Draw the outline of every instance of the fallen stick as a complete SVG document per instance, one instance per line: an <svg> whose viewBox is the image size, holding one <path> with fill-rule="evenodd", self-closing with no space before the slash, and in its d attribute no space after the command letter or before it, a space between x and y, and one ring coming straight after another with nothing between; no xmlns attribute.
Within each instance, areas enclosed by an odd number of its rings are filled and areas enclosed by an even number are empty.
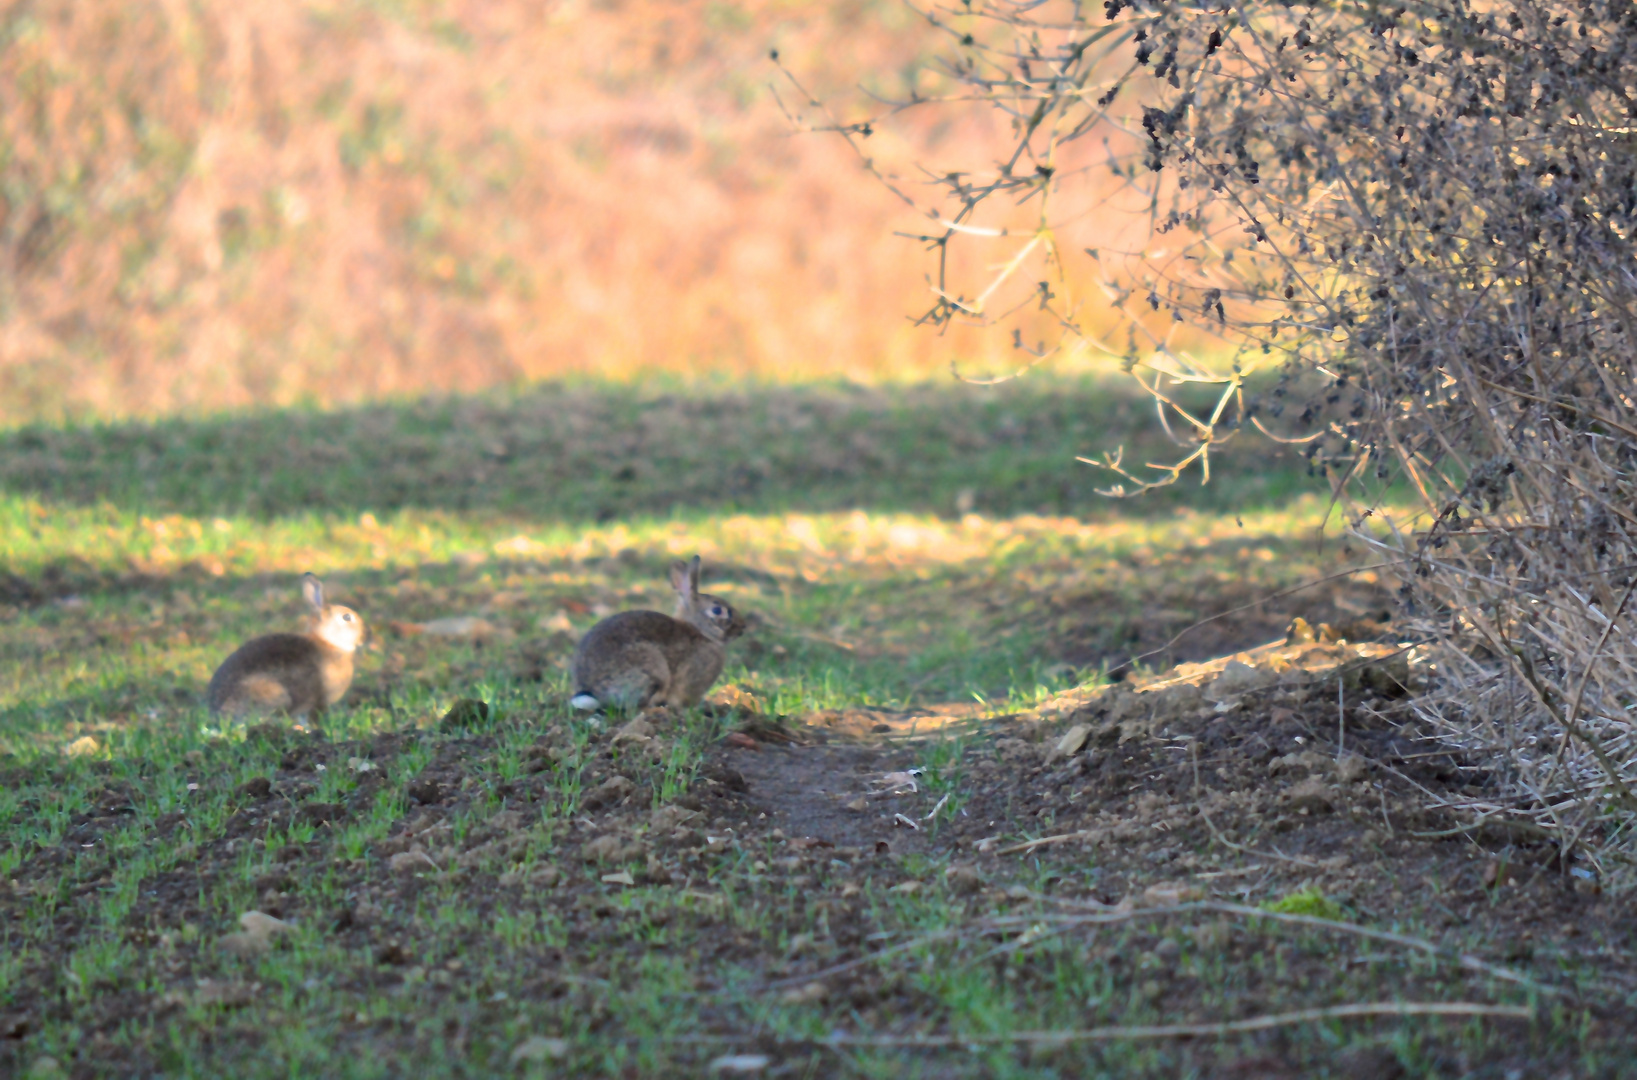
<svg viewBox="0 0 1637 1080"><path fill-rule="evenodd" d="M1277 852L1266 852L1241 845L1227 839L1217 828L1212 820L1201 804L1196 804L1196 808L1212 834L1216 841L1233 850L1257 857L1281 861L1316 869L1325 869L1324 864L1303 858L1284 855Z"/></svg>
<svg viewBox="0 0 1637 1080"><path fill-rule="evenodd" d="M839 1033L817 1038L755 1036L757 1042L788 1046L891 1048L896 1047L934 1048L1005 1044L1055 1045L1084 1042L1151 1039L1221 1037L1326 1020L1381 1016L1501 1017L1530 1020L1536 1015L1532 1006L1496 1005L1473 1002L1380 1002L1354 1003L1256 1016L1234 1021L1145 1025L1116 1025L1059 1031L1028 1031L958 1035L850 1035ZM742 1043L747 1037L728 1035L681 1036L676 1042L713 1045Z"/></svg>
<svg viewBox="0 0 1637 1080"><path fill-rule="evenodd" d="M1349 922L1314 916L1272 911L1262 908L1216 901L1206 901L1114 911L1066 898L1056 898L1030 892L1029 898L1068 907L1092 908L1085 914L1069 917L1089 923L1102 923L1132 918L1144 915L1168 914L1192 911L1206 911L1330 930L1398 945L1454 961L1464 968L1545 993L1562 994L1561 989L1537 981L1523 974L1427 940L1389 931L1379 930ZM1006 920L998 920L995 925L1004 925Z"/></svg>
<svg viewBox="0 0 1637 1080"><path fill-rule="evenodd" d="M1090 832L1086 830L1082 830L1072 833L1055 835L1024 842L1006 847L995 852L997 856L1019 853L1042 847L1064 843L1089 836Z"/></svg>
<svg viewBox="0 0 1637 1080"><path fill-rule="evenodd" d="M1110 908L1090 903L1029 892L1024 898L1082 910L1083 914L1056 916L1003 916L986 919L969 927L935 932L819 971L763 983L761 991L816 981L847 971L854 970L915 948L957 938L1021 926L1035 926L1044 921L1071 924L1096 925L1195 912L1209 912L1324 929L1402 946L1453 961L1466 969L1547 994L1562 995L1564 990L1537 981L1521 973L1423 939L1343 921L1282 912L1216 901L1199 901L1168 905Z"/></svg>
<svg viewBox="0 0 1637 1080"><path fill-rule="evenodd" d="M1535 1014L1533 1007L1463 1002L1366 1002L1263 1015L1236 1021L1150 1025L1117 1025L1065 1031L1025 1031L997 1034L955 1035L858 1036L838 1035L815 1041L817 1045L869 1047L941 1047L1019 1043L1046 1045L1125 1039L1150 1039L1219 1037L1324 1020L1376 1016L1447 1016L1470 1017L1488 1016L1532 1019Z"/></svg>

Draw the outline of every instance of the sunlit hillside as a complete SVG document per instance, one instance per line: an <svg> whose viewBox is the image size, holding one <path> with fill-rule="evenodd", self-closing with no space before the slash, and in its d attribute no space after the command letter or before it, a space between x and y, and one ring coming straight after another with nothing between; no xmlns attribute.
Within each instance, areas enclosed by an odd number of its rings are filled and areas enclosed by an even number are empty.
<svg viewBox="0 0 1637 1080"><path fill-rule="evenodd" d="M462 389L577 371L615 375L648 369L789 375L927 372L959 359L998 366L1012 362L1009 340L919 331L908 318L929 304L927 252L896 232L924 229L924 220L869 175L839 137L804 133L781 108L774 86L796 113L806 104L767 57L774 47L811 92L849 119L881 106L871 96L939 92L930 31L894 0L822 3L332 0L280 4L82 0L12 7L0 33L0 419L78 412L121 414L305 400L336 402L429 389ZM980 110L915 113L869 139L870 153L909 175L915 162L990 164L1008 132ZM1105 214L1065 240L1095 242L1113 220Z"/></svg>

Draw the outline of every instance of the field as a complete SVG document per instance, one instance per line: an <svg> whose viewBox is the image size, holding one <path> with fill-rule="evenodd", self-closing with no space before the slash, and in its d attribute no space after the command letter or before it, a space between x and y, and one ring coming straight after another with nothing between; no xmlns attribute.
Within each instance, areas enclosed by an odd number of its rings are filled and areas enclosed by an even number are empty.
<svg viewBox="0 0 1637 1080"><path fill-rule="evenodd" d="M1291 655L1352 657L1365 638L1392 644L1390 576L1340 539L1321 484L1269 443L1230 444L1211 480L1136 502L1101 499L1095 471L1072 460L1125 442L1130 458L1163 453L1144 406L1117 383L1046 377L1003 386L563 382L475 397L0 432L0 1074L37 1076L472 1076L517 1075L1505 1077L1630 1075L1635 931L1629 898L1606 896L1531 837L1455 830L1441 806L1486 784L1459 757L1418 739L1402 665L1292 666L1228 696L1155 682L1172 665L1239 653L1256 667L1297 615L1332 632L1290 638ZM698 552L708 583L751 621L707 707L681 715L593 718L569 710L566 662L578 633L622 607L667 607L666 567ZM373 635L350 694L314 731L216 721L201 706L211 669L246 636L298 626L304 570L365 616Z"/></svg>

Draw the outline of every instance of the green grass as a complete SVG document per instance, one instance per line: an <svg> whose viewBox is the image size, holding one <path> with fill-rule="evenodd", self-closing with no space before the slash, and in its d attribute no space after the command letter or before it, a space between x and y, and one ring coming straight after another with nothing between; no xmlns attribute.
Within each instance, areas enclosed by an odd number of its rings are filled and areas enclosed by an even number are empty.
<svg viewBox="0 0 1637 1080"><path fill-rule="evenodd" d="M1070 685L1142 633L1136 626L1156 605L1178 626L1208 613L1200 595L1285 585L1338 557L1292 535L1324 510L1298 466L1220 471L1212 486L1117 503L1092 494L1093 471L1071 459L1095 440L1150 437L1124 390L1090 381L985 390L956 384L885 391L842 386L656 393L621 387L540 388L517 396L309 413L56 429L26 427L0 438L0 646L0 753L92 735L211 727L197 707L204 680L237 641L299 620L295 575L313 569L375 628L378 651L367 653L340 732L358 734L468 694L475 681L512 676L493 649L395 638L390 623L478 613L519 643L543 642L547 680L561 680L562 627L584 630L603 610L668 603L664 569L673 556L702 553L710 586L752 612L759 623L727 676L767 697L774 711L978 697L1002 705ZM1185 497L1234 506L1230 514L1176 505ZM766 481L741 485L748 460Z"/></svg>
<svg viewBox="0 0 1637 1080"><path fill-rule="evenodd" d="M666 604L665 567L677 555L703 554L708 584L754 617L722 680L778 713L980 699L996 714L1018 710L1227 605L1331 571L1357 553L1314 541L1326 505L1293 456L1226 457L1213 484L1136 502L1099 501L1092 472L1071 459L1123 440L1155 450L1138 402L1106 383L1034 380L995 391L968 387L540 387L509 396L141 424L14 429L0 438L0 883L18 874L0 931L0 1019L46 988L56 995L17 1063L134 1062L165 1076L690 1075L718 1055L773 1046L804 1075L1173 1076L1206 1069L1186 1045L1133 1042L1036 1050L991 1045L948 1057L890 1048L788 1049L835 1033L1000 1032L1159 1022L1171 1014L1149 991L1154 964L1181 965L1201 1015L1232 1015L1247 993L1269 1008L1377 992L1384 980L1425 994L1467 992L1463 973L1408 955L1333 975L1338 944L1313 934L1238 928L1200 944L1178 924L1135 922L1099 931L1052 929L1052 908L1005 897L977 902L954 893L942 860L809 859L799 884L771 846L705 850L691 884L602 890L601 874L646 871L643 857L588 867L559 858L594 780L593 729L564 705L571 638L609 610ZM314 740L291 745L209 717L199 701L212 668L241 639L298 623L297 574L312 568L375 629L352 692ZM373 848L419 812L405 793L417 776L460 774L461 807L427 852L442 868L519 806L518 840L395 892ZM1380 1032L1415 1075L1439 1075L1451 1045L1491 1046L1481 1028L1412 1019L1375 1029L1316 1026L1290 1036L1309 1060ZM662 806L687 794L724 721L690 713L660 757L628 761ZM760 989L792 955L836 956L901 944L905 951L862 970L851 991L816 1000ZM212 945L272 892L300 914L294 930L261 957L229 958ZM951 796L930 830L962 813L973 746L962 737L919 745L927 791ZM481 643L405 633L400 624L479 614L499 632ZM490 703L489 719L446 732L437 718L468 696ZM511 1061L531 1035L564 1040L566 1057ZM257 805L242 785L279 775L289 804ZM1068 871L1039 864L1037 892L1069 873L1094 884L1100 867L1086 858ZM560 881L496 899L472 880ZM346 821L322 826L295 812L318 802L346 805ZM374 918L367 949L334 928ZM1567 1016L1535 1041L1566 1046ZM1264 1044L1247 1036L1222 1051L1253 1056ZM1024 920L993 932L977 924L1001 915Z"/></svg>
<svg viewBox="0 0 1637 1080"><path fill-rule="evenodd" d="M1299 456L1249 436L1224 448L1217 480L1206 488L1191 483L1135 501L1110 502L1094 493L1110 476L1073 460L1125 446L1128 462L1181 457L1153 420L1152 405L1126 380L1036 378L989 388L953 382L873 388L850 384L548 384L513 393L367 406L348 410L255 412L206 418L61 426L31 425L0 432L0 490L34 497L52 513L78 505L158 518L173 514L196 519L210 536L174 534L157 539L221 553L243 537L211 527L213 521L303 522L416 509L489 519L508 515L569 525L672 517L692 520L732 513L868 511L956 516L967 508L991 516L1068 513L1098 519L1167 513L1179 507L1239 511L1277 505L1311 487ZM26 514L8 528L27 528Z"/></svg>

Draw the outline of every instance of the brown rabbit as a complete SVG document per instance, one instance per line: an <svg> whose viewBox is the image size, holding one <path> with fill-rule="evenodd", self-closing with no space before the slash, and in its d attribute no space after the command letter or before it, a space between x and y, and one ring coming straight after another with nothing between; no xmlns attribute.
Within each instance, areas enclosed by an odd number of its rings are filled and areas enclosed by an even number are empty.
<svg viewBox="0 0 1637 1080"><path fill-rule="evenodd" d="M744 623L724 599L699 592L701 559L696 555L689 563L677 562L671 568L670 581L678 596L675 617L648 610L622 611L594 625L579 642L571 666L576 691L570 703L588 711L607 705L627 712L651 705L686 707L696 705L720 674L726 659L725 643L744 631Z"/></svg>
<svg viewBox="0 0 1637 1080"><path fill-rule="evenodd" d="M304 634L278 633L255 638L234 651L215 671L206 694L211 713L238 716L256 713L284 712L299 716L317 716L345 695L354 674L353 654L363 640L365 631L361 617L349 607L325 604L322 582L310 572L302 577L303 594L312 611Z"/></svg>

